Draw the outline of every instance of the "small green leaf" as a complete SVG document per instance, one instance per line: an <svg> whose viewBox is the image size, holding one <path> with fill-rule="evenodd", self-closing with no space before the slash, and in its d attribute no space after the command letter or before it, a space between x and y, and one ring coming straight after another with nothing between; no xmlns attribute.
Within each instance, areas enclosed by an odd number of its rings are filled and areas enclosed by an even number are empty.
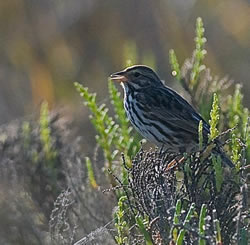
<svg viewBox="0 0 250 245"><path fill-rule="evenodd" d="M88 157L85 158L86 162L86 166L88 174L88 179L91 186L92 186L95 190L98 186L95 179L94 172L91 161L90 160Z"/></svg>
<svg viewBox="0 0 250 245"><path fill-rule="evenodd" d="M209 142L213 141L219 134L219 132L217 128L217 124L218 126L220 116L219 115L219 102L218 97L216 93L214 93L213 100L212 108L210 113L210 117L211 119L209 120L210 126Z"/></svg>
<svg viewBox="0 0 250 245"><path fill-rule="evenodd" d="M169 60L172 70L172 74L175 78L176 76L177 81L179 81L180 83L181 79L181 74L180 67L178 62L177 57L173 49L172 48L169 52Z"/></svg>
<svg viewBox="0 0 250 245"><path fill-rule="evenodd" d="M204 121L200 120L198 129L199 139L199 150L202 150L203 146L203 122Z"/></svg>

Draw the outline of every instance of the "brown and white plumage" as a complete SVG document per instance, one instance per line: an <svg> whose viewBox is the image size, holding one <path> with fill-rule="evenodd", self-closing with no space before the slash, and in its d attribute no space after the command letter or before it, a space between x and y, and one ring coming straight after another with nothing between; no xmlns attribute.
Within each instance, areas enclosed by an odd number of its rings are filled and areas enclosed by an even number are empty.
<svg viewBox="0 0 250 245"><path fill-rule="evenodd" d="M199 144L198 127L201 120L203 123L203 135L204 143L207 143L210 126L190 104L185 99L172 89L164 85L157 74L150 68L146 66L138 65L137 66L127 67L129 68L111 75L111 79L121 82L124 89L124 106L128 117L133 125L140 133L144 137L150 141L158 145L164 145L169 151L173 152L182 153L186 152L190 153L199 150ZM228 159L219 146L214 151L220 154L225 162L232 167L233 163Z"/></svg>

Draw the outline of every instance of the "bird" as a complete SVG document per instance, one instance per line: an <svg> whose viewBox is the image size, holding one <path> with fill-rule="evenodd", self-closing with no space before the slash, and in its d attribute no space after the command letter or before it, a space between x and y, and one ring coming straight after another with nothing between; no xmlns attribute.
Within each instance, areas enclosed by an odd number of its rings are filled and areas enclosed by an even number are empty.
<svg viewBox="0 0 250 245"><path fill-rule="evenodd" d="M203 124L203 132L202 130L204 144L208 143L210 131L210 126L194 108L190 103L174 90L166 86L154 70L147 66L143 65L136 65L125 68L123 71L116 72L110 75L110 79L115 82L120 82L124 91L124 106L127 116L134 127L144 138L158 146L165 146L168 152L184 154L182 153L193 153L199 151L199 138L198 127L201 120ZM223 162L229 166L234 168L234 165L224 152L219 141L215 140L216 145L212 152L220 155Z"/></svg>

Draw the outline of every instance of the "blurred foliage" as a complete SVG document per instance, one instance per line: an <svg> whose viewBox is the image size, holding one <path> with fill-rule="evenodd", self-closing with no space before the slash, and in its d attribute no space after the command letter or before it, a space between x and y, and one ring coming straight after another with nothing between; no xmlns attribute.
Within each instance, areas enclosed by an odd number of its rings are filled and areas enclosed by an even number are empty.
<svg viewBox="0 0 250 245"><path fill-rule="evenodd" d="M86 163L86 166L88 174L88 178L89 182L92 187L92 188L96 189L98 187L94 174L94 172L91 161L90 160L87 156L85 159Z"/></svg>
<svg viewBox="0 0 250 245"><path fill-rule="evenodd" d="M105 225L112 215L113 201L112 197L105 196L98 190L95 178L98 178L98 185L107 185L107 180L103 175L100 164L97 169L83 154L82 139L73 134L72 125L66 118L60 116L57 112L52 113L48 111L47 103L42 103L39 117L16 121L4 126L0 127L0 210L0 244L18 244L22 245L29 244L72 244L79 240L81 236L89 233L98 226ZM108 244L112 244L113 238L106 232L104 237L99 238Z"/></svg>
<svg viewBox="0 0 250 245"><path fill-rule="evenodd" d="M84 81L84 86L91 86L103 99L108 95L105 82L108 75L115 70L132 63L143 63L159 70L169 85L173 85L171 74L168 64L168 58L166 54L170 48L175 48L181 64L190 52L194 34L193 23L197 16L201 16L206 24L209 38L209 42L206 49L210 52L206 60L207 65L220 77L225 74L235 78L245 85L246 95L250 91L248 70L250 65L249 45L250 41L249 22L249 4L248 0L194 1L176 1L162 0L155 2L148 0L107 1L87 0L80 1L54 0L14 0L0 2L0 30L1 34L0 43L1 63L0 90L0 124L37 110L42 101L47 100L50 107L60 105L68 105L76 118L86 118L75 111L76 107L70 104L76 101L72 81ZM78 125L84 125L80 128L90 128L86 119ZM195 45L201 45L202 38L196 40ZM249 105L250 100L245 97L245 105ZM203 51L202 46L200 50L196 55L202 55ZM236 18L234 12L241 13ZM196 80L194 70L192 77ZM204 35L199 31L200 36Z"/></svg>
<svg viewBox="0 0 250 245"><path fill-rule="evenodd" d="M190 76L190 80L189 84L191 89L194 90L196 89L194 89L197 85L199 74L205 67L204 65L201 65L203 61L204 57L206 53L206 50L203 48L206 41L206 39L204 36L205 29L204 29L202 20L201 18L197 18L196 29L196 35L195 42L196 44L194 54L194 62L192 70Z"/></svg>
<svg viewBox="0 0 250 245"><path fill-rule="evenodd" d="M56 155L57 154L55 150L53 150L53 144L51 136L51 132L49 119L49 115L48 106L47 102L45 102L41 105L40 116L40 138L42 145L44 153L45 151L45 156L51 169L54 168L55 161Z"/></svg>

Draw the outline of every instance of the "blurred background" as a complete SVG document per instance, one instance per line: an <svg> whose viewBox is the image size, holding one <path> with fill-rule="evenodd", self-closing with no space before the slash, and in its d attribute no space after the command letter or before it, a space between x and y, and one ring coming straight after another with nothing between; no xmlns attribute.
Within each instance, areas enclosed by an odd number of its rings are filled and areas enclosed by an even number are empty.
<svg viewBox="0 0 250 245"><path fill-rule="evenodd" d="M77 81L89 87L90 91L96 91L100 100L105 102L107 95L107 77L111 73L125 67L124 59L130 59L129 54L136 50L136 57L132 58L138 62L152 64L168 85L173 86L174 80L171 75L168 59L168 50L174 48L181 63L190 56L194 47L195 21L198 16L203 17L208 42L206 46L208 53L205 62L211 69L213 74L222 77L226 75L237 82L244 84L245 100L246 107L250 104L250 99L248 95L250 90L249 76L250 60L250 0L244 0L178 0L174 1L166 0L152 1L148 0L126 1L111 0L107 1L87 0L11 0L9 1L0 1L0 124L28 115L38 110L42 101L47 100L51 108L65 107L69 116L82 121L81 126L88 122L86 109L79 104L80 99L72 83ZM82 126L86 133L87 126Z"/></svg>

